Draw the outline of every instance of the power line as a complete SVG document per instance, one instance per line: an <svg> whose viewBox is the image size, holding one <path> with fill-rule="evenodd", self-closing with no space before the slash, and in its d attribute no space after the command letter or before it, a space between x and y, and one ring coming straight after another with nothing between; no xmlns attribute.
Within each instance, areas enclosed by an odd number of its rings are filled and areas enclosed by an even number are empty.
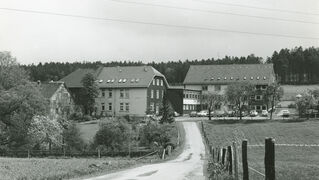
<svg viewBox="0 0 319 180"><path fill-rule="evenodd" d="M310 24L319 24L319 22L308 21L296 20L280 18L273 17L269 17L252 15L248 15L236 13L225 12L219 11L207 10L191 8L182 7L166 5L157 4L151 3L137 2L122 0L109 0L115 2L122 3L131 4L148 6L165 8L176 9L180 10L193 11L206 13L219 14L229 15L234 16L238 16L245 17L262 19L273 20L289 22L303 23Z"/></svg>
<svg viewBox="0 0 319 180"><path fill-rule="evenodd" d="M317 13L305 12L292 10L280 9L265 8L263 7L253 6L237 4L227 3L215 1L201 0L192 0L195 1L205 3L215 4L219 4L227 6L237 7L253 9L256 9L270 11L283 12L287 13L300 14L306 15L319 16L319 14Z"/></svg>
<svg viewBox="0 0 319 180"><path fill-rule="evenodd" d="M112 1L120 3L133 4L147 6L157 7L175 9L189 11L194 11L208 13L217 14L221 14L235 16L248 17L253 18L264 19L280 21L292 22L310 24L319 24L319 22L305 21L300 20L296 20L280 18L273 17L257 16L242 14L226 12L218 11L207 10L199 9L189 8L174 6L165 5L149 3L140 2L136 2L123 0L109 0Z"/></svg>
<svg viewBox="0 0 319 180"><path fill-rule="evenodd" d="M170 24L158 23L139 21L120 19L112 18L108 18L89 16L77 15L60 13L43 11L29 10L24 9L8 8L0 7L0 10L10 11L14 12L18 12L36 14L52 15L57 16L65 17L80 18L80 19L97 20L114 22L127 23L136 24L149 25L166 27L177 28L187 29L200 30L210 31L223 32L233 33L244 34L261 36L280 37L287 38L304 39L315 40L319 40L319 37L302 36L298 36L281 34L261 33L244 31L231 30L227 29L223 29L207 27L194 26L180 25L174 25Z"/></svg>

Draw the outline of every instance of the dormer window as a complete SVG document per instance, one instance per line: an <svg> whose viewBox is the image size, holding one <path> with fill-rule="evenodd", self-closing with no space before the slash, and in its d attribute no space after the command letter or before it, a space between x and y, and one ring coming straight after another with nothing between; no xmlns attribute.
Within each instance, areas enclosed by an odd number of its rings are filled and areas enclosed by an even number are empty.
<svg viewBox="0 0 319 180"><path fill-rule="evenodd" d="M140 79L138 77L135 81L136 83L139 82Z"/></svg>
<svg viewBox="0 0 319 180"><path fill-rule="evenodd" d="M103 81L104 80L99 80L99 83L102 83Z"/></svg>
<svg viewBox="0 0 319 180"><path fill-rule="evenodd" d="M113 79L112 78L111 83L114 83L115 80Z"/></svg>
<svg viewBox="0 0 319 180"><path fill-rule="evenodd" d="M230 77L230 80L233 80L233 77Z"/></svg>
<svg viewBox="0 0 319 180"><path fill-rule="evenodd" d="M120 80L117 82L121 83L122 81L122 79L118 79Z"/></svg>
<svg viewBox="0 0 319 180"><path fill-rule="evenodd" d="M221 78L219 76L217 80L220 80Z"/></svg>
<svg viewBox="0 0 319 180"><path fill-rule="evenodd" d="M136 80L134 79L135 78L131 79L131 83L132 83Z"/></svg>
<svg viewBox="0 0 319 180"><path fill-rule="evenodd" d="M123 79L123 83L124 83L128 80L125 79Z"/></svg>
<svg viewBox="0 0 319 180"><path fill-rule="evenodd" d="M263 79L266 80L266 77L264 75Z"/></svg>
<svg viewBox="0 0 319 180"><path fill-rule="evenodd" d="M111 81L112 80L107 80L107 83L110 83Z"/></svg>
<svg viewBox="0 0 319 180"><path fill-rule="evenodd" d="M212 77L211 80L214 80L214 77Z"/></svg>
<svg viewBox="0 0 319 180"><path fill-rule="evenodd" d="M251 77L251 81L252 80L255 78Z"/></svg>
<svg viewBox="0 0 319 180"><path fill-rule="evenodd" d="M227 77L224 77L224 80L227 80Z"/></svg>
<svg viewBox="0 0 319 180"><path fill-rule="evenodd" d="M259 78L261 77L257 76L257 80L261 79Z"/></svg>
<svg viewBox="0 0 319 180"><path fill-rule="evenodd" d="M242 78L245 80L246 80L246 77Z"/></svg>

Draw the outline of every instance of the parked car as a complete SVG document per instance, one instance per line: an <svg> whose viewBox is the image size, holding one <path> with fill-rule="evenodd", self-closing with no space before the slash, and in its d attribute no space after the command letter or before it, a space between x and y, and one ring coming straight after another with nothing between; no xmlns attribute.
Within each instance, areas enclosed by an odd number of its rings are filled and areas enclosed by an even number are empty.
<svg viewBox="0 0 319 180"><path fill-rule="evenodd" d="M290 115L290 114L289 110L282 110L282 116L285 117L289 117Z"/></svg>
<svg viewBox="0 0 319 180"><path fill-rule="evenodd" d="M237 110L235 114L237 118L238 117L241 117L239 116L244 117L249 115L250 114L246 111L242 111L240 116L240 112L238 111Z"/></svg>
<svg viewBox="0 0 319 180"><path fill-rule="evenodd" d="M261 115L264 117L268 117L268 111L266 110L262 110Z"/></svg>
<svg viewBox="0 0 319 180"><path fill-rule="evenodd" d="M215 112L214 110L214 116L218 117L222 117L226 116L226 113L224 111L220 110L216 110Z"/></svg>
<svg viewBox="0 0 319 180"><path fill-rule="evenodd" d="M179 113L175 111L174 113L174 117L177 117L181 115Z"/></svg>
<svg viewBox="0 0 319 180"><path fill-rule="evenodd" d="M252 110L251 112L250 110L250 117L254 117L258 116L258 112L256 110Z"/></svg>
<svg viewBox="0 0 319 180"><path fill-rule="evenodd" d="M195 111L191 111L189 115L191 117L196 117L197 116L197 112Z"/></svg>
<svg viewBox="0 0 319 180"><path fill-rule="evenodd" d="M202 117L207 117L208 115L208 110L203 110L199 112L198 111L197 116Z"/></svg>

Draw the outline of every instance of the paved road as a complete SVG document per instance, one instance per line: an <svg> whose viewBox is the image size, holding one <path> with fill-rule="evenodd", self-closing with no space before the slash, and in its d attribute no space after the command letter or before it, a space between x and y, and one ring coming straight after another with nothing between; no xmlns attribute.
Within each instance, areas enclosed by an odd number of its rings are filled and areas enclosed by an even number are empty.
<svg viewBox="0 0 319 180"><path fill-rule="evenodd" d="M90 180L204 180L203 169L205 153L205 149L200 132L195 122L182 122L186 133L184 151L174 160L168 161L163 163L147 165L132 169L130 169L89 179Z"/></svg>

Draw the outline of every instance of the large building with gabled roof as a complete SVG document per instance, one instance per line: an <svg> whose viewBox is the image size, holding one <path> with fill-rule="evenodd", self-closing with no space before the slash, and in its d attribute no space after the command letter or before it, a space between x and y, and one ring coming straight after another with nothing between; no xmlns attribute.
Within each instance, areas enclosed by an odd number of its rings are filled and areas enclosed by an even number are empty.
<svg viewBox="0 0 319 180"><path fill-rule="evenodd" d="M126 115L143 116L147 114L158 114L161 106L163 96L168 86L165 76L151 66L126 66L122 67L119 66L115 67L101 67L95 70L89 69L79 69L70 74L62 79L61 79L71 91L75 92L83 87L81 81L85 74L91 73L95 76L97 84L100 90L99 96L96 100L95 112L99 115L112 116L121 116Z"/></svg>
<svg viewBox="0 0 319 180"><path fill-rule="evenodd" d="M185 113L196 110L199 110L201 106L200 98L200 94L206 91L218 93L223 94L229 84L237 82L245 82L253 84L256 86L257 94L253 97L251 97L253 104L251 104L251 108L259 111L267 109L267 105L263 103L262 91L266 89L268 85L274 83L276 79L273 67L273 64L232 64L230 65L194 65L190 66L183 83L184 85L184 92L183 109Z"/></svg>

